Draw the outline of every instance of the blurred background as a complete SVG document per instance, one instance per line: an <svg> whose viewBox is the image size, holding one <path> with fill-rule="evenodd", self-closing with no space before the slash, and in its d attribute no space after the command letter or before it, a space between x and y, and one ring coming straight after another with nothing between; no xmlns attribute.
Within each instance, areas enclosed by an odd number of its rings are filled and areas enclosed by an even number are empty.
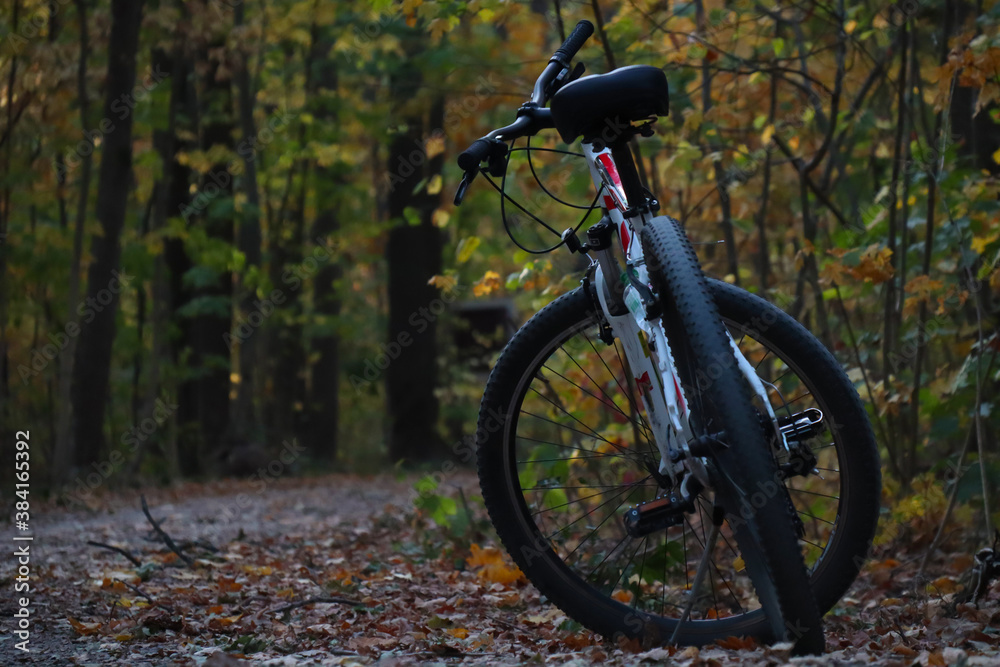
<svg viewBox="0 0 1000 667"><path fill-rule="evenodd" d="M981 514L1000 477L997 443L1000 258L1000 2L948 0L906 2L661 0L337 0L4 0L0 5L0 388L3 461L11 461L14 430L32 429L34 480L56 490L249 474L284 452L298 470L367 472L464 458L486 376L504 342L529 314L578 284L584 260L564 250L538 255L517 247L504 233L497 192L481 178L459 210L450 202L461 175L453 160L473 139L511 121L552 51L579 19L593 20L598 32L578 56L592 74L635 63L662 66L669 78L671 111L641 144L641 175L669 213L685 223L708 273L765 296L806 324L840 358L869 408L885 463L898 521L910 524L943 509L952 490L964 512ZM569 154L513 152L505 188L530 212L559 231L578 224L587 210L555 203L536 186L532 170L560 200L586 208L594 198L585 166ZM524 249L543 249L559 239L508 204L508 226ZM533 140L532 146L569 150L552 131Z"/></svg>

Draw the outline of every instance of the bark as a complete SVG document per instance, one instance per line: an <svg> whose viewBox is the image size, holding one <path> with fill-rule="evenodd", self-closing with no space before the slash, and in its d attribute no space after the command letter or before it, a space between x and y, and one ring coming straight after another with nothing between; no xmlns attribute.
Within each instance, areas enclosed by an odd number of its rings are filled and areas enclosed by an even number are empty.
<svg viewBox="0 0 1000 667"><path fill-rule="evenodd" d="M727 191L726 174L720 159L715 159L713 163L714 176L720 200L721 219L720 224L726 249L726 272L733 276L734 284L739 285L740 281L730 199ZM702 111L706 119L713 105L711 94L712 75L710 63L706 54L702 61L701 69L702 79ZM695 4L697 29L700 35L704 36L706 29L705 9L703 0L696 0ZM720 148L715 141L709 141L710 151L714 154L719 152Z"/></svg>
<svg viewBox="0 0 1000 667"><path fill-rule="evenodd" d="M286 298L281 308L285 315L280 326L270 327L267 332L267 355L270 362L269 374L272 400L268 401L266 420L271 438L278 441L299 436L303 425L303 409L307 400L304 372L308 364L301 322L303 277L297 266L303 261L302 249L304 240L306 195L311 164L307 158L297 158L289 168L283 195L273 224L269 225L270 276L272 284L281 288ZM304 58L305 80L305 105L310 108L317 93L316 59L319 55L319 27L313 23L310 32L310 43ZM306 124L300 120L298 127L297 144L303 147L307 142Z"/></svg>
<svg viewBox="0 0 1000 667"><path fill-rule="evenodd" d="M170 124L167 136L160 136L159 150L164 157L165 184L162 201L158 203L157 224L165 224L168 218L182 215L189 209L191 202L190 184L192 175L190 168L178 162L177 155L193 147L193 142L185 137L194 136L197 130L198 112L193 60L183 40L184 31L190 20L185 3L176 0L182 13L171 60ZM165 334L158 340L154 337L154 355L157 345L162 345L165 358L178 368L184 363L187 355L186 349L191 336L191 320L180 316L179 312L194 296L194 290L183 281L192 264L182 239L167 236L164 243L162 270L163 274L162 317L164 322L172 322L177 332L172 335ZM181 474L181 440L186 437L197 417L196 395L192 383L180 381L176 388L177 413L174 422L177 426L163 442L165 459L171 476ZM146 402L151 406L157 395L149 393ZM192 218L187 224L196 224Z"/></svg>
<svg viewBox="0 0 1000 667"><path fill-rule="evenodd" d="M151 60L155 68L170 75L171 91L166 128L153 130L153 146L158 153L164 166L163 176L154 191L149 232L155 234L161 231L171 213L171 201L175 192L175 178L180 177L186 187L186 177L178 174L176 158L177 146L176 129L179 104L184 96L183 90L185 85L182 50L178 41L169 53L164 48L154 48ZM158 399L162 393L161 365L168 361L169 341L166 332L168 326L170 293L166 263L166 251L154 259L151 287L150 324L151 342L145 391L141 403L140 418L153 413ZM175 479L179 474L175 442L168 436L157 434L157 440L161 445L167 479ZM130 477L136 474L148 449L149 439L138 443L129 467Z"/></svg>
<svg viewBox="0 0 1000 667"><path fill-rule="evenodd" d="M267 418L268 428L275 440L297 437L302 413L300 407L305 399L305 387L303 372L306 366L306 356L303 344L301 289L303 281L298 266L301 262L304 230L306 185L309 169L308 160L301 159L292 164L286 188L287 201L277 219L279 229L271 229L270 248L271 261L270 274L272 283L282 289L287 298L281 307L286 316L279 326L271 327L268 332L268 357L272 363L270 368L272 397L268 404ZM304 124L300 130L299 146L304 144Z"/></svg>
<svg viewBox="0 0 1000 667"><path fill-rule="evenodd" d="M181 421L182 429L179 451L181 471L186 477L204 473L221 450L230 425L230 353L226 336L232 332L232 275L224 270L215 280L195 289L191 300L202 305L191 317L186 343L190 351L188 366L196 375L186 381L182 396L186 396L187 408ZM233 150L232 96L229 63L222 62L226 26L220 25L208 44L200 45L198 56L202 65L202 95L199 101L200 146L205 152L218 145ZM234 238L233 208L226 203L233 198L233 178L224 162L212 165L208 175L202 178L199 189L208 204L199 208L197 221L212 238L232 245ZM208 0L202 0L201 16L215 16Z"/></svg>
<svg viewBox="0 0 1000 667"><path fill-rule="evenodd" d="M92 245L93 260L88 271L87 304L74 363L73 399L75 440L74 462L80 467L97 461L104 445L103 418L108 397L112 346L115 334L115 323L120 291L125 286L120 275L120 236L124 222L132 172L132 114L116 123L115 129L104 136L97 197L97 213L103 234L94 237ZM113 0L111 10L111 30L109 43L107 81L104 117L118 119L120 115L111 106L132 91L135 83L137 46L143 6L142 0Z"/></svg>
<svg viewBox="0 0 1000 667"><path fill-rule="evenodd" d="M259 216L260 202L255 151L243 150L244 171L242 183L247 200L239 226L238 246L246 259L246 271L261 265L261 232ZM233 421L236 437L247 437L246 430L256 428L257 418L254 403L256 353L258 337L252 335L239 342L239 381L233 413ZM245 50L237 55L236 79L240 125L244 146L252 146L257 134L253 115L255 94L251 87L248 65L249 52ZM254 288L240 285L241 310L245 318L253 309L256 293ZM234 10L234 25L238 28L244 25L244 3L238 3Z"/></svg>
<svg viewBox="0 0 1000 667"><path fill-rule="evenodd" d="M73 457L72 398L73 365L78 341L77 337L72 337L60 358L57 407L57 422L52 474L54 483L61 483ZM76 318L80 290L82 249L92 170L92 150L81 158L79 191L69 278L67 315L71 320ZM80 33L80 48L77 72L77 85L80 111L81 129L90 128L89 111L90 103L87 85L87 62L89 55L89 38L87 8L84 0L76 0Z"/></svg>
<svg viewBox="0 0 1000 667"><path fill-rule="evenodd" d="M341 301L337 284L342 274L337 249L332 247L333 259L323 264L316 274L313 291L314 309L323 331L311 340L312 361L310 373L308 446L315 460L330 463L335 462L338 449L340 362L340 336L335 332L341 309ZM331 168L317 166L315 170L316 215L311 232L312 239L318 243L336 244L340 229L338 194L345 185L343 176L335 166ZM318 62L317 88L313 114L319 127L337 127L338 78L336 64L318 56L329 52L330 42L322 40L317 42L318 52L316 58Z"/></svg>
<svg viewBox="0 0 1000 667"><path fill-rule="evenodd" d="M0 196L0 425L0 434L6 436L6 425L10 423L6 416L10 405L9 376L9 344L7 338L8 310L7 283L7 234L10 211L11 188L6 182ZM1 145L5 149L3 158L4 176L11 173L14 118L13 99L18 63L16 55L11 58L6 95L6 121ZM20 1L14 0L11 21L12 33L16 34L19 27Z"/></svg>
<svg viewBox="0 0 1000 667"><path fill-rule="evenodd" d="M897 104L897 113L891 181L891 194L888 216L887 247L892 252L891 261L893 275L885 282L883 312L883 363L886 376L890 374L890 361L895 353L896 345L899 333L898 308L897 304L901 290L897 285L899 265L898 228L898 215L896 206L902 169L903 145L907 137L906 130L906 114L905 103L908 84L907 80L909 36L909 22L904 22L902 29ZM890 441L886 443L887 447L898 453L899 448L898 429L892 414L888 414L887 419L889 426ZM913 473L911 461L905 460L902 483L908 484Z"/></svg>
<svg viewBox="0 0 1000 667"><path fill-rule="evenodd" d="M770 201L770 192L772 161L771 149L765 146L766 152L763 168L763 178L759 208L755 218L758 235L758 252L757 265L760 296L765 296L769 283L770 263L767 233L767 222L768 208ZM767 124L774 125L777 100L777 78L772 76L770 83L770 96L768 118ZM776 22L775 32L777 37L780 30L779 26Z"/></svg>
<svg viewBox="0 0 1000 667"><path fill-rule="evenodd" d="M437 430L439 406L435 393L437 382L437 315L429 310L440 299L436 288L427 284L429 279L441 271L443 238L440 230L433 225L431 218L440 196L412 192L419 182L441 171L442 155L428 161L423 151L423 141L427 120L420 116L410 116L405 122L408 131L399 133L390 145L388 168L395 170L393 185L388 197L388 213L393 223L386 250L389 273L389 344L405 334L414 341L387 367L386 378L389 418L389 454L394 461L405 460L410 462L437 458L441 453L441 440ZM394 83L393 97L400 102L411 97L418 78L415 72L407 74L404 70ZM430 128L442 128L444 102L438 98L431 111ZM413 225L404 221L404 210L410 206L419 213L419 224ZM423 155L424 159L413 159L414 153Z"/></svg>

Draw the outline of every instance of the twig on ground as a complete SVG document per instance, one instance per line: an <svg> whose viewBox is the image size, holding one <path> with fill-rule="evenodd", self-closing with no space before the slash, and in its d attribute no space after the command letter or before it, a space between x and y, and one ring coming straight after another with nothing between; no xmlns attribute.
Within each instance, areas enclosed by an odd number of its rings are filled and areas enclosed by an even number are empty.
<svg viewBox="0 0 1000 667"><path fill-rule="evenodd" d="M268 611L269 614L285 612L311 604L323 603L328 604L336 604L361 605L361 601L346 598L334 597L313 597L307 599L288 604Z"/></svg>
<svg viewBox="0 0 1000 667"><path fill-rule="evenodd" d="M219 549L207 541L198 539L200 540L190 540L183 542L178 546L182 549L188 549L192 547L198 547L210 553L218 553Z"/></svg>
<svg viewBox="0 0 1000 667"><path fill-rule="evenodd" d="M123 584L139 596L147 600L150 604L150 605L158 607L173 615L174 611L172 607L166 604L157 602L137 586L124 581Z"/></svg>
<svg viewBox="0 0 1000 667"><path fill-rule="evenodd" d="M119 602L116 598L113 602L112 606L109 611L108 617L105 621L105 625L110 622L114 616L116 610Z"/></svg>
<svg viewBox="0 0 1000 667"><path fill-rule="evenodd" d="M194 567L194 561L181 550L172 539L160 526L151 515L145 498L143 494L141 497L141 503L144 514L156 532L167 546L169 548L190 567Z"/></svg>
<svg viewBox="0 0 1000 667"><path fill-rule="evenodd" d="M129 552L125 549L104 543L88 540L87 543L88 545L113 551L118 553L127 559L137 567L141 567L142 563Z"/></svg>

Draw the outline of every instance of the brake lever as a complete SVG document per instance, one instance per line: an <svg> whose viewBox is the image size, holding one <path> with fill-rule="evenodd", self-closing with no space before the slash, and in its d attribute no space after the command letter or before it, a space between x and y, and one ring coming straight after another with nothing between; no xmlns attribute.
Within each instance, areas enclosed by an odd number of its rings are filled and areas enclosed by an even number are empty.
<svg viewBox="0 0 1000 667"><path fill-rule="evenodd" d="M465 172L464 176L458 187L454 200L454 205L459 206L461 205L467 192L469 187L476 176L477 171L473 170Z"/></svg>

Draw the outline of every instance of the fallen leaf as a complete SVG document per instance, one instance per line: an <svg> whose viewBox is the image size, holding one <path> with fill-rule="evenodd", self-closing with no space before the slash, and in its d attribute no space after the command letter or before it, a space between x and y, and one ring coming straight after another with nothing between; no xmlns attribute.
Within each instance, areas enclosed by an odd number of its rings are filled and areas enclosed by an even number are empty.
<svg viewBox="0 0 1000 667"><path fill-rule="evenodd" d="M92 635L98 632L102 626L102 623L98 622L82 622L70 617L68 620L71 626L79 635L84 636Z"/></svg>

